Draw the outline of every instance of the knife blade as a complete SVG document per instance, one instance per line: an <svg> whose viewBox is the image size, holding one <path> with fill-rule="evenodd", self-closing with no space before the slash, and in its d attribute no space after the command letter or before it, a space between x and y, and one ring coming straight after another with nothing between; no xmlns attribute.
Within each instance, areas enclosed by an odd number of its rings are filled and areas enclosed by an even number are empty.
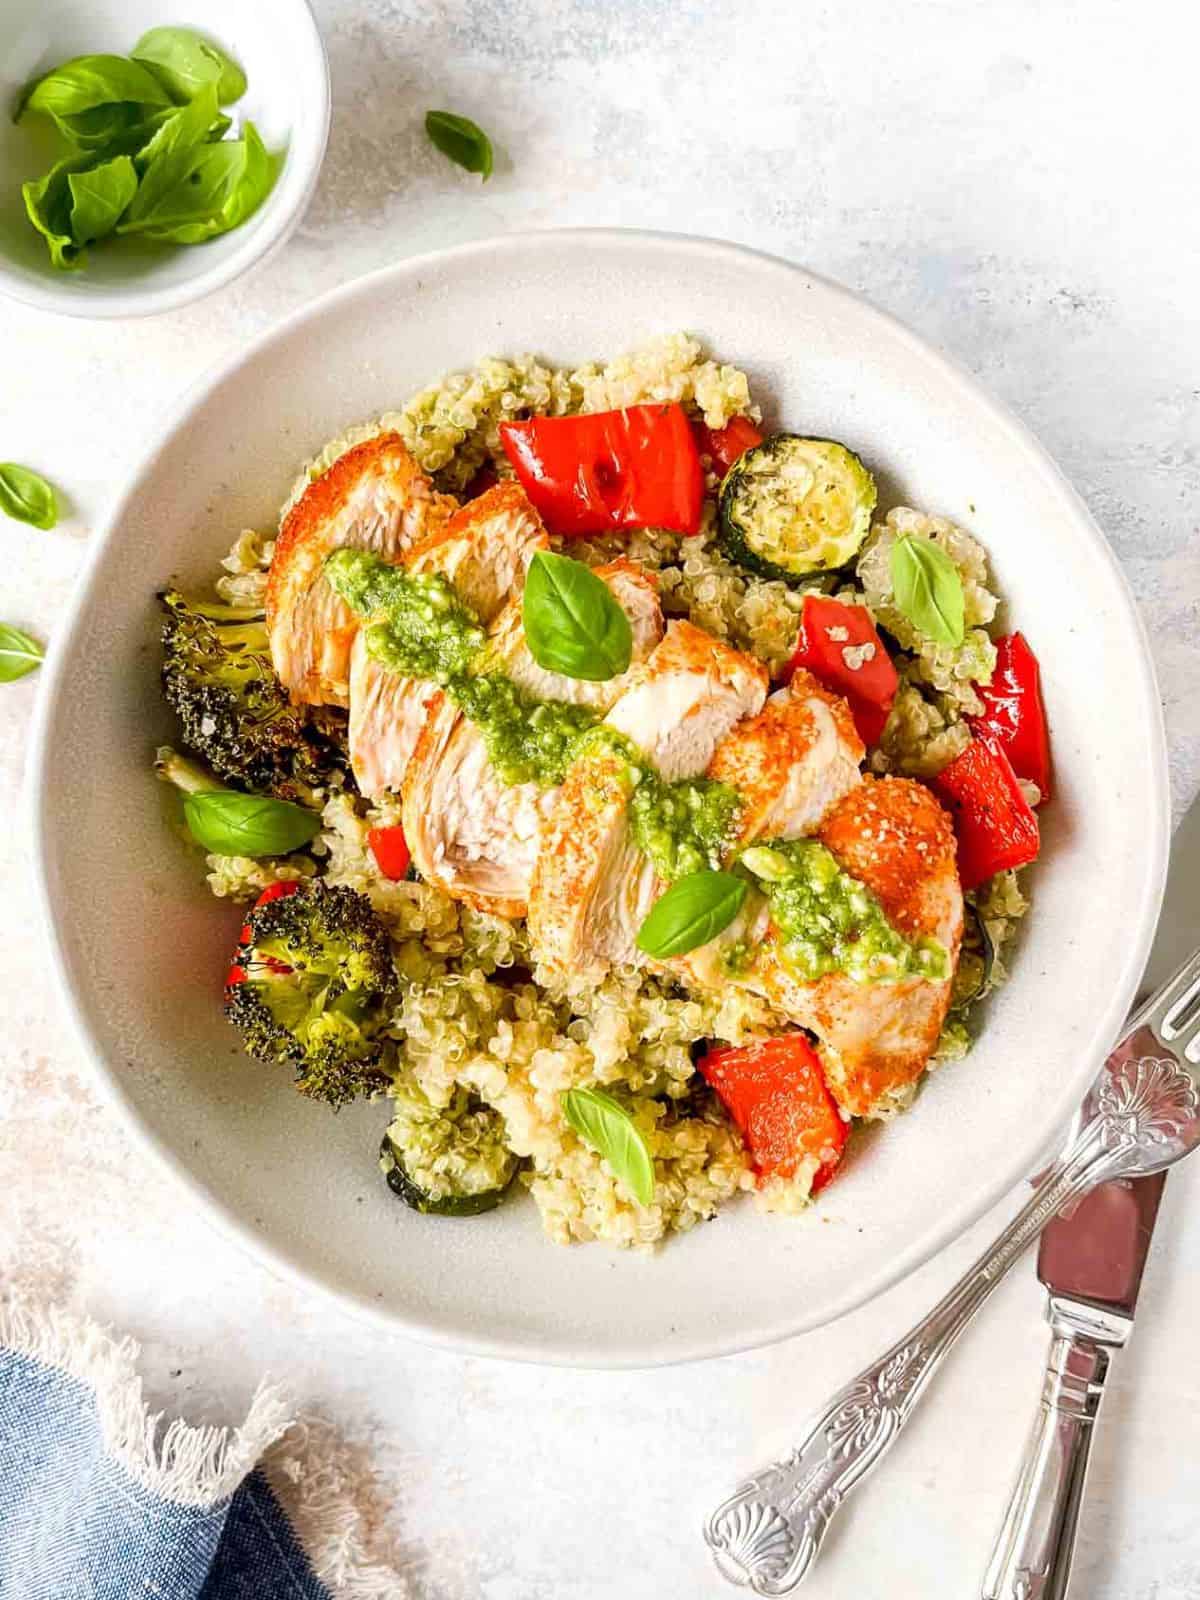
<svg viewBox="0 0 1200 1600"><path fill-rule="evenodd" d="M1053 1331L1039 1413L982 1588L983 1600L1064 1600L1069 1582L1075 1535L1084 1492L1091 1437L1103 1394L1112 1351L1123 1346L1130 1335L1166 1174L1103 1184L1084 1197L1069 1213L1050 1220L1041 1236L1037 1272L1048 1293L1047 1318ZM1143 995L1151 992L1179 965L1195 942L1195 885L1200 879L1200 804L1194 803L1174 837L1164 907L1143 984Z"/></svg>

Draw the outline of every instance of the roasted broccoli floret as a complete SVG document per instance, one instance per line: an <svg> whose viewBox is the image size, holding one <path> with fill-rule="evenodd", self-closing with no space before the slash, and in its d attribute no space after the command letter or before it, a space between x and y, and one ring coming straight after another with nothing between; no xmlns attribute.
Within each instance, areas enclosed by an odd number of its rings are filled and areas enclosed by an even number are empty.
<svg viewBox="0 0 1200 1600"><path fill-rule="evenodd" d="M380 1035L397 982L388 935L366 896L348 887L309 881L271 887L251 910L225 991L225 1013L242 1033L247 1051L261 1061L293 1065L300 1092L336 1108L386 1086L390 1079L382 1063L384 1043Z"/></svg>
<svg viewBox="0 0 1200 1600"><path fill-rule="evenodd" d="M163 627L164 662L162 677L165 698L180 720L184 744L209 764L219 778L230 785L293 800L309 800L312 788L325 782L336 761L335 747L308 722L302 708L292 707L273 670L264 618L260 609L187 599L173 589L159 596L165 612Z"/></svg>

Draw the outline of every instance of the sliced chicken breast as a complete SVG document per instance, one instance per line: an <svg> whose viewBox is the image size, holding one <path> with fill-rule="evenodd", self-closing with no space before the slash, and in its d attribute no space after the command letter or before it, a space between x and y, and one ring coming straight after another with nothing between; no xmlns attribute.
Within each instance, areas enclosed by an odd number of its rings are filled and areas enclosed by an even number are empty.
<svg viewBox="0 0 1200 1600"><path fill-rule="evenodd" d="M544 526L519 484L502 482L457 510L440 531L408 553L405 564L416 573L441 573L452 581L460 598L486 624L491 624L505 602L522 591L525 573L534 553L549 546ZM437 690L426 681L409 679L385 668L367 652L365 633L358 632L351 651L349 686L349 745L353 771L361 792L370 799L400 787Z"/></svg>
<svg viewBox="0 0 1200 1600"><path fill-rule="evenodd" d="M450 895L479 909L512 918L524 916L544 821L553 808L556 791L532 783L508 785L493 771L481 731L439 692L413 756L405 786L404 827L419 872ZM629 671L604 683L568 678L539 667L528 649L522 625L520 599L512 601L496 619L488 649L487 667L504 673L533 698L607 710L626 689L662 637L663 623L655 582L635 564L622 560L596 569L629 618L634 640Z"/></svg>
<svg viewBox="0 0 1200 1600"><path fill-rule="evenodd" d="M350 449L309 485L285 517L276 544L267 584L266 617L273 663L280 681L296 703L348 705L350 651L361 622L324 579L323 564L330 552L345 547L367 550L393 561L441 530L457 506L454 500L437 492L412 458L397 433L383 433Z"/></svg>
<svg viewBox="0 0 1200 1600"><path fill-rule="evenodd" d="M529 903L529 929L536 960L550 971L598 982L613 965L642 964L635 937L661 887L652 864L635 845L627 815L634 784L627 763L616 753L603 749L585 754L573 766L559 792L545 828L532 879ZM741 719L759 713L767 693L767 673L760 664L686 622L674 621L634 682L605 718L606 724L629 738L666 780L702 775L720 742Z"/></svg>
<svg viewBox="0 0 1200 1600"><path fill-rule="evenodd" d="M952 982L912 977L893 983L859 983L837 973L806 984L792 977L782 960L764 908L747 936L753 945L761 937L760 953L746 981L794 1022L812 1030L821 1042L829 1087L842 1109L855 1116L871 1116L895 1107L897 1094L919 1079L937 1043L951 997ZM831 808L817 835L845 869L874 892L890 922L909 939L937 939L950 953L952 971L957 962L963 927L963 906L951 820L928 788L910 779L867 779Z"/></svg>

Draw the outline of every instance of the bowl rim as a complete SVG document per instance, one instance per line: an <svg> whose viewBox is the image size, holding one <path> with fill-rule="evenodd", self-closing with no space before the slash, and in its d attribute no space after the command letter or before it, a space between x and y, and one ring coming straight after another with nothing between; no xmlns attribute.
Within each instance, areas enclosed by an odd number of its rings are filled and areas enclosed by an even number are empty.
<svg viewBox="0 0 1200 1600"><path fill-rule="evenodd" d="M1062 1078L1052 1118L1036 1119L1035 1130L966 1202L897 1253L887 1268L862 1287L852 1286L814 1317L793 1314L746 1336L699 1336L651 1353L638 1346L579 1351L548 1332L536 1340L446 1329L323 1281L261 1235L191 1171L176 1150L143 1124L116 1071L110 1067L94 1034L55 921L49 834L48 740L76 629L106 547L164 449L197 408L241 366L332 308L383 283L433 270L446 260L488 256L499 250L568 237L595 248L629 247L749 260L783 269L870 314L983 410L993 426L1041 470L1070 504L1093 546L1093 556L1108 566L1142 649L1133 668L1153 753L1146 774L1155 805L1142 823L1148 858L1140 902L1122 917L1121 960L1106 1009L1094 1018L1087 1048L1078 1054L1094 1072L1115 1038L1142 976L1156 929L1167 871L1171 816L1165 725L1148 635L1124 570L1084 502L1043 445L1018 418L939 348L858 293L776 254L728 241L658 230L573 227L516 231L404 258L338 285L288 314L200 376L176 401L97 525L94 540L45 663L31 730L25 800L35 891L56 980L77 1042L109 1101L116 1105L136 1143L183 1186L209 1223L274 1274L306 1292L316 1291L354 1317L421 1343L470 1355L589 1369L636 1369L679 1364L758 1349L832 1322L879 1296L940 1253L1034 1171L1065 1129L1087 1086L1083 1068Z"/></svg>
<svg viewBox="0 0 1200 1600"><path fill-rule="evenodd" d="M228 285L276 254L299 224L313 196L323 166L332 116L331 83L328 55L309 0L289 0L295 10L295 26L303 35L300 46L318 66L309 132L301 145L291 144L298 157L291 174L286 172L263 206L263 226L251 230L239 246L216 260L214 264L170 286L121 289L115 287L93 299L58 288L51 279L32 279L14 272L0 256L0 295L42 311L77 319L95 321L152 316L189 305ZM288 202L270 219L271 200L287 196Z"/></svg>

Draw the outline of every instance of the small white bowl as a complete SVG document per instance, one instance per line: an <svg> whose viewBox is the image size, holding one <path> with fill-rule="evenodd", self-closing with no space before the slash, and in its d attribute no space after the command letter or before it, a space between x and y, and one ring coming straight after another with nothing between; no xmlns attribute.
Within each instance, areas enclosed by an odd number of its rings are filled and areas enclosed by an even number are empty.
<svg viewBox="0 0 1200 1600"><path fill-rule="evenodd" d="M177 308L221 288L278 249L298 224L315 188L327 141L330 112L328 68L323 43L306 0L190 0L178 5L148 0L4 0L0 22L0 293L43 310L91 318L143 316ZM271 194L247 223L216 239L198 246L145 245L129 239L92 248L85 269L69 272L53 268L44 241L27 220L21 194L21 182L42 175L52 161L47 142L31 117L16 127L10 118L13 99L25 81L74 56L101 53L126 54L149 28L168 24L197 26L239 62L247 76L248 92L229 112L236 120L253 119L269 150L287 152Z"/></svg>

